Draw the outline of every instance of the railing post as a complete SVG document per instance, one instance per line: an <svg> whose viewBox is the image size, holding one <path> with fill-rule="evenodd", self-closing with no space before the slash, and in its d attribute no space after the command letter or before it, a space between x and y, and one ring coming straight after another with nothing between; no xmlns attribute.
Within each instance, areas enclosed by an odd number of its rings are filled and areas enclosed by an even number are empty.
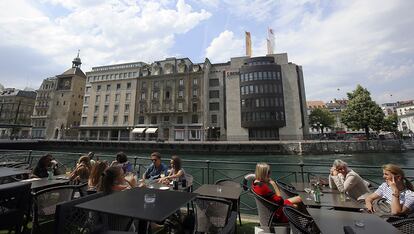
<svg viewBox="0 0 414 234"><path fill-rule="evenodd" d="M210 160L206 160L207 166L207 184L210 184Z"/></svg>
<svg viewBox="0 0 414 234"><path fill-rule="evenodd" d="M30 163L31 165L31 160L32 150L29 150L29 152L27 160L26 160L29 165L31 166Z"/></svg>
<svg viewBox="0 0 414 234"><path fill-rule="evenodd" d="M134 169L135 171L137 160L137 156L134 156Z"/></svg>
<svg viewBox="0 0 414 234"><path fill-rule="evenodd" d="M304 182L305 184L304 175L304 162L302 161L299 162L300 170L303 184Z"/></svg>

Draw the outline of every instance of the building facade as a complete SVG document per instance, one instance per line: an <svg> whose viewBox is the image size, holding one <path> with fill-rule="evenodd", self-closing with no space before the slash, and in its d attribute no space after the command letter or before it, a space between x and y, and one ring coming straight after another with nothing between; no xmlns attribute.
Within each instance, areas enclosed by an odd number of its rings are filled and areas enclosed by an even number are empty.
<svg viewBox="0 0 414 234"><path fill-rule="evenodd" d="M79 56L72 61L72 67L60 75L50 78L45 79L38 91L35 108L31 117L33 126L32 131L32 137L48 139L77 139L78 133L78 128L80 124L85 87L86 76L80 68L81 62Z"/></svg>
<svg viewBox="0 0 414 234"><path fill-rule="evenodd" d="M12 88L7 88L0 92L0 138L26 138L30 137L31 122L30 119L31 114L35 105L36 93L35 91L30 91L20 90Z"/></svg>
<svg viewBox="0 0 414 234"><path fill-rule="evenodd" d="M413 135L414 129L414 101L408 101L404 102L399 102L401 103L397 109L396 107L396 111L398 118L398 130L402 132L404 136L408 136L412 137L414 134Z"/></svg>
<svg viewBox="0 0 414 234"><path fill-rule="evenodd" d="M287 54L276 54L262 57L251 58L247 57L231 58L230 62L213 64L207 59L202 63L194 63L187 58L169 58L149 64L141 62L95 67L86 73L87 79L79 137L80 139L101 140L159 140L163 141L250 140L302 139L308 130L305 95L302 70L300 66L288 62Z"/></svg>

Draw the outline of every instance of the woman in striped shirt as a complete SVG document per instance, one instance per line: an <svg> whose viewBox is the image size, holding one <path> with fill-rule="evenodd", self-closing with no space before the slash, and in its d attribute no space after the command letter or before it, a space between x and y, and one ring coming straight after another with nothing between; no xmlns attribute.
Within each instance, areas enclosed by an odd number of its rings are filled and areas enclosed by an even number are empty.
<svg viewBox="0 0 414 234"><path fill-rule="evenodd" d="M383 169L383 177L385 182L379 186L379 188L365 199L366 208L367 208L369 212L375 212L372 205L374 200L381 198L385 198L387 202L391 207L391 214L396 215L408 214L414 211L414 187L405 176L402 169L396 165L392 164L387 164L382 167Z"/></svg>

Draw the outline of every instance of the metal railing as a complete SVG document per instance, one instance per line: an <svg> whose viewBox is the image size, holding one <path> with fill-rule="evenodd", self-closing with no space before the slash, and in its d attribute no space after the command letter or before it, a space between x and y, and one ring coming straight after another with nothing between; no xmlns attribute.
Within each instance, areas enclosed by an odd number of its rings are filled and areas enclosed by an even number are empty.
<svg viewBox="0 0 414 234"><path fill-rule="evenodd" d="M212 184L221 179L227 179L242 183L245 174L254 173L256 162L248 162L213 160L200 160L182 159L186 173L193 175L194 179L193 185L195 191L201 184ZM294 182L309 182L310 178L314 176L319 177L328 177L329 171L331 164L323 163L305 163L300 161L296 163L270 163L272 178L280 180L287 183ZM63 166L71 168L75 167L78 159L83 154L79 153L67 152L39 151L25 150L0 150L0 161L23 161L34 167L39 158L47 153L52 154ZM366 180L370 182L373 188L377 187L383 182L381 166L361 165L348 165ZM135 156L130 155L129 160L133 165L134 169L137 173L140 178L151 162L149 157ZM256 209L254 201L248 192L244 191L241 196L241 211L250 213ZM402 167L411 182L414 178L414 167ZM111 155L105 154L100 155L94 154L101 160L106 160L110 162L115 160L115 154ZM165 163L171 159L163 159Z"/></svg>

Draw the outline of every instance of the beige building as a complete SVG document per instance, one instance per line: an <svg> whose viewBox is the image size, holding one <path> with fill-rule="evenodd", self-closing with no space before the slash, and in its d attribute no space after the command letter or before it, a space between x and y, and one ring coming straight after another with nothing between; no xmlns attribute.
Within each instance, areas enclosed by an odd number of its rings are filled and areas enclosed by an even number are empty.
<svg viewBox="0 0 414 234"><path fill-rule="evenodd" d="M76 139L78 135L78 128L80 124L86 77L82 70L80 69L81 61L78 55L72 62L72 67L60 75L52 78L45 79L38 91L39 93L36 99L36 109L33 111L32 120L33 127L32 132L33 137L49 139Z"/></svg>
<svg viewBox="0 0 414 234"><path fill-rule="evenodd" d="M34 91L30 91L20 90L12 88L6 88L0 92L0 138L26 138L30 137L30 130L31 124L30 117L33 110L35 104L36 92Z"/></svg>

